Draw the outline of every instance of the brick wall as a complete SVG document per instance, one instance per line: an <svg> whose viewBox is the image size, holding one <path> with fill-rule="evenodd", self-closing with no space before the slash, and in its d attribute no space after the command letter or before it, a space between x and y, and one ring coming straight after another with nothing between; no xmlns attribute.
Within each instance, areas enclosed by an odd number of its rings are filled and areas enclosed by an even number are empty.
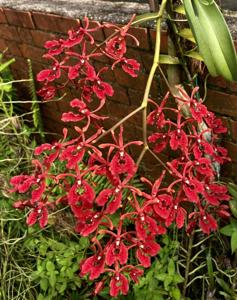
<svg viewBox="0 0 237 300"><path fill-rule="evenodd" d="M16 61L12 68L15 78L20 79L28 77L28 68L25 60L29 57L32 61L34 74L46 67L46 61L42 59L44 42L65 35L69 29L77 25L81 21L79 20L57 15L38 12L32 12L22 11L6 8L0 8L0 52L8 47L7 56L11 57L15 57ZM132 40L129 42L128 55L136 58L141 64L142 68L142 72L140 76L136 78L131 78L119 69L115 68L114 72L111 71L106 79L110 81L115 89L115 95L109 99L103 112L110 115L111 119L105 123L107 127L111 126L120 118L126 115L136 107L138 106L141 100L149 69L152 62L153 52L155 37L155 33L152 29L142 28L132 28L131 31L140 41L140 48L133 48ZM228 133L225 137L223 143L228 149L233 162L225 167L224 174L237 180L237 82L225 82L222 78L208 78L208 90L206 103L209 109L215 112L221 117L228 128ZM69 100L76 96L73 90L68 89L65 101L47 103L42 105L42 111L45 129L52 132L61 133L63 125L60 119L62 111L68 111L69 105ZM140 115L137 115L127 123L125 128L128 137L137 138L141 138ZM151 93L152 97L157 97L163 94L164 84L158 77L157 82L154 81ZM161 53L167 53L167 33L163 32L161 40ZM109 34L108 29L97 32L94 38L98 41L102 41ZM25 85L21 84L18 89L23 99L27 99L27 91ZM95 66L99 68L108 62L99 57L95 61ZM151 157L148 160L148 169L156 167L155 163ZM92 26L96 24L95 20Z"/></svg>

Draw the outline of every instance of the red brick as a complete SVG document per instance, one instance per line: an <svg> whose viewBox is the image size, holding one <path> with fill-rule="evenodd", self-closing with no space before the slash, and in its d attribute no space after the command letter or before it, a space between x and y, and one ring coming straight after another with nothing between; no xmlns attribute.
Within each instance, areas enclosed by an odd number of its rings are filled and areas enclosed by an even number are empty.
<svg viewBox="0 0 237 300"><path fill-rule="evenodd" d="M7 25L8 24L0 24L0 28L1 38L5 39L10 40L20 41L20 38L17 31L16 27Z"/></svg>
<svg viewBox="0 0 237 300"><path fill-rule="evenodd" d="M231 135L231 128L230 119L229 117L225 117L221 116L220 118L223 124L227 129L228 130L224 135L225 138L229 138Z"/></svg>
<svg viewBox="0 0 237 300"><path fill-rule="evenodd" d="M10 8L4 8L4 12L7 19L7 21L10 25L21 26L21 22L17 15L16 11Z"/></svg>
<svg viewBox="0 0 237 300"><path fill-rule="evenodd" d="M79 22L78 20L59 16L59 15L50 14L37 12L33 12L33 19L36 26L39 29L47 31L62 33L67 33L68 30L74 27L78 26Z"/></svg>
<svg viewBox="0 0 237 300"><path fill-rule="evenodd" d="M29 78L29 71L27 61L22 59L17 58L15 63L12 66L13 69L17 72L19 80L20 79L25 79ZM28 83L23 83L26 87L27 85L27 95L29 92L29 88Z"/></svg>
<svg viewBox="0 0 237 300"><path fill-rule="evenodd" d="M148 38L148 32L147 28L134 27L130 27L130 28L128 31L128 33L134 36L139 42L139 48L142 49L149 50L150 48ZM137 47L137 45L133 38L132 38L128 36L127 39L127 44L128 46Z"/></svg>
<svg viewBox="0 0 237 300"><path fill-rule="evenodd" d="M115 80L115 76L113 70L111 70L111 66L110 65L106 65L107 68L108 66L108 70L106 72L102 72L101 74L101 78L106 81L109 82L114 82ZM105 67L105 64L100 62L96 62L94 63L93 64L93 65L95 68L98 73L99 71L100 70Z"/></svg>
<svg viewBox="0 0 237 300"><path fill-rule="evenodd" d="M207 98L205 102L205 103L209 109L215 112L229 116L237 117L237 95L223 93L218 91L211 90L209 89L207 93Z"/></svg>
<svg viewBox="0 0 237 300"><path fill-rule="evenodd" d="M123 86L128 87L128 88L131 87L136 90L143 91L145 88L147 79L147 75L143 74L139 74L139 76L135 78L131 77L129 74L125 73L122 69L118 68L115 68L114 73L115 71L115 77L118 83Z"/></svg>
<svg viewBox="0 0 237 300"><path fill-rule="evenodd" d="M60 17L60 19L57 19L56 22L58 27L58 31L55 31L60 33L67 34L68 32L68 30L70 30L74 28L77 28L80 24L80 20L78 19L69 18L65 17Z"/></svg>
<svg viewBox="0 0 237 300"><path fill-rule="evenodd" d="M100 23L96 21L91 21L90 19L89 24L89 29L92 29L98 27L98 30L94 31L95 32L90 32L90 33L96 41L104 41L105 39L104 33ZM85 22L83 21L80 22L82 23L83 27L85 26Z"/></svg>
<svg viewBox="0 0 237 300"><path fill-rule="evenodd" d="M0 39L0 50L1 52L7 49L7 44L5 40L4 39Z"/></svg>
<svg viewBox="0 0 237 300"><path fill-rule="evenodd" d="M224 78L220 76L216 77L212 77L210 75L207 82L209 86L209 84L222 88L227 88L227 82Z"/></svg>
<svg viewBox="0 0 237 300"><path fill-rule="evenodd" d="M26 58L27 58L38 61L42 61L42 57L44 53L44 51L43 50L27 44L22 44L19 46L23 56Z"/></svg>
<svg viewBox="0 0 237 300"><path fill-rule="evenodd" d="M121 103L122 104L129 105L129 99L127 91L128 90L120 86L116 85L113 86L114 90L114 94L111 98L110 96L110 100Z"/></svg>
<svg viewBox="0 0 237 300"><path fill-rule="evenodd" d="M50 116L49 118L46 113L46 116L43 111L42 117L43 116L44 125L44 129L47 133L48 136L47 137L48 140L53 141L57 140L62 137L62 131L64 127L65 127L63 123L59 121L53 121Z"/></svg>
<svg viewBox="0 0 237 300"><path fill-rule="evenodd" d="M233 162L237 162L237 144L232 142L226 141L223 143L224 147L226 147L228 151L228 155L232 160Z"/></svg>
<svg viewBox="0 0 237 300"><path fill-rule="evenodd" d="M128 92L130 100L130 103L135 106L139 106L141 103L143 98L144 92L135 90L130 88L129 87Z"/></svg>
<svg viewBox="0 0 237 300"><path fill-rule="evenodd" d="M7 20L2 7L1 9L0 7L0 23L7 23Z"/></svg>
<svg viewBox="0 0 237 300"><path fill-rule="evenodd" d="M166 31L162 31L161 34L160 51L160 53L167 54L168 50L168 35ZM152 29L151 28L149 32L151 40L153 49L154 49L156 40L156 31Z"/></svg>
<svg viewBox="0 0 237 300"><path fill-rule="evenodd" d="M36 30L32 30L31 33L33 41L33 44L38 47L43 48L46 41L53 40L57 38L57 36L55 34L42 31Z"/></svg>
<svg viewBox="0 0 237 300"><path fill-rule="evenodd" d="M230 129L232 140L233 138L233 141L237 142L237 120L230 120L230 125L231 129Z"/></svg>
<svg viewBox="0 0 237 300"><path fill-rule="evenodd" d="M130 58L135 59L140 63L140 71L138 73L142 71L143 69L143 64L141 56L141 53L144 52L140 50L135 48L127 48L126 57Z"/></svg>
<svg viewBox="0 0 237 300"><path fill-rule="evenodd" d="M53 121L57 121L60 122L61 118L61 113L58 108L58 105L56 101L51 101L47 102L43 102L41 106L41 110L43 115L45 115Z"/></svg>
<svg viewBox="0 0 237 300"><path fill-rule="evenodd" d="M58 31L57 24L56 20L61 18L60 17L60 16L48 14L46 13L37 12L33 12L32 16L37 29L39 29L49 31Z"/></svg>
<svg viewBox="0 0 237 300"><path fill-rule="evenodd" d="M25 28L19 27L17 28L18 32L18 33L22 42L30 44L32 44L33 39L32 38L30 30Z"/></svg>
<svg viewBox="0 0 237 300"><path fill-rule="evenodd" d="M7 41L7 45L10 52L13 56L16 56L21 57L22 55L20 50L18 46L19 44L17 42L13 41Z"/></svg>
<svg viewBox="0 0 237 300"><path fill-rule="evenodd" d="M237 81L231 81L229 84L231 92L237 93Z"/></svg>
<svg viewBox="0 0 237 300"><path fill-rule="evenodd" d="M33 72L34 76L35 76L42 70L48 67L46 66L48 65L43 65L42 62L32 61L31 61Z"/></svg>
<svg viewBox="0 0 237 300"><path fill-rule="evenodd" d="M141 57L143 65L144 66L146 71L149 72L152 66L153 62L153 54L149 53L151 52L145 52L145 51L141 53Z"/></svg>
<svg viewBox="0 0 237 300"><path fill-rule="evenodd" d="M167 92L167 86L164 80L160 75L159 77L155 77L155 78L152 83L151 88L151 92L150 90L151 97L155 100L157 100L159 98L163 98ZM175 107L176 109L176 106Z"/></svg>
<svg viewBox="0 0 237 300"><path fill-rule="evenodd" d="M101 62L107 64L111 63L110 62L110 60L107 56L103 55L99 55L101 56L96 56L92 58L93 60L97 62ZM93 44L92 46L91 43L87 42L86 43L86 52L88 53L92 53L90 52L94 51L96 46ZM100 51L97 51L97 53L100 53Z"/></svg>
<svg viewBox="0 0 237 300"><path fill-rule="evenodd" d="M115 33L115 28L111 27L107 28L108 27L104 27L103 32L104 30L104 34L106 38L110 37L111 35ZM123 25L116 24L116 26L120 27L120 29Z"/></svg>
<svg viewBox="0 0 237 300"><path fill-rule="evenodd" d="M137 107L132 106L128 106L123 104L112 101L108 101L108 99L106 105L107 107L109 116L111 117L115 117L121 119L126 116L131 112L137 108ZM140 124L142 119L141 117L141 113L139 112L133 116L130 119L129 117L129 122L133 124L138 125Z"/></svg>
<svg viewBox="0 0 237 300"><path fill-rule="evenodd" d="M34 29L35 27L32 17L30 12L24 11L16 11L16 13L21 22L21 25L25 28Z"/></svg>
<svg viewBox="0 0 237 300"><path fill-rule="evenodd" d="M14 63L11 66L12 73L15 79L26 79L29 77L28 72L28 66L26 60L23 59L19 57L16 57L16 59ZM28 99L30 98L28 97L29 91L29 87L27 82L22 82L20 85L20 83L16 86L20 97L23 100L27 98ZM25 104L24 105L25 107Z"/></svg>
<svg viewBox="0 0 237 300"><path fill-rule="evenodd" d="M234 183L237 183L237 163L232 162L230 163L229 163L223 166L224 171L226 168L228 172L226 172L226 177L228 178L232 177L230 178L232 179L236 182Z"/></svg>

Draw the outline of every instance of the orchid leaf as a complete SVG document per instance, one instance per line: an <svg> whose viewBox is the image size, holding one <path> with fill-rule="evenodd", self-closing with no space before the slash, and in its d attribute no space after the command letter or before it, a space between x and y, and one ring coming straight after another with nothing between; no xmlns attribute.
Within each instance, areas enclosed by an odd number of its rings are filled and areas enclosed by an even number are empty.
<svg viewBox="0 0 237 300"><path fill-rule="evenodd" d="M188 21L198 46L199 51L211 75L216 76L220 75L229 80L237 80L237 60L233 42L228 28L224 18L215 2L206 0L183 0Z"/></svg>

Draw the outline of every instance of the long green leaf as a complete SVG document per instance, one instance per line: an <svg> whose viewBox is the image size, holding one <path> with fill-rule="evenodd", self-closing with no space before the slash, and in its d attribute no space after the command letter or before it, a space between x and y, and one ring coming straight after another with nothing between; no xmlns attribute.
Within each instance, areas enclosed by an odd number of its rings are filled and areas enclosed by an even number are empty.
<svg viewBox="0 0 237 300"><path fill-rule="evenodd" d="M231 248L233 254L237 249L237 230L232 234L231 239Z"/></svg>
<svg viewBox="0 0 237 300"><path fill-rule="evenodd" d="M133 25L135 25L146 22L150 21L155 20L159 17L159 13L157 12L153 12L155 13L148 13L140 15L135 18L133 22Z"/></svg>
<svg viewBox="0 0 237 300"><path fill-rule="evenodd" d="M170 55L162 55L162 53L159 57L159 63L164 64L180 64L180 62L178 58Z"/></svg>
<svg viewBox="0 0 237 300"><path fill-rule="evenodd" d="M203 61L203 59L199 52L196 51L192 49L193 50L188 51L184 53L185 56L193 58L200 61Z"/></svg>
<svg viewBox="0 0 237 300"><path fill-rule="evenodd" d="M13 58L5 62L0 64L0 72L1 72L5 69L11 64L15 62L15 59Z"/></svg>
<svg viewBox="0 0 237 300"><path fill-rule="evenodd" d="M229 30L222 14L214 1L200 0L183 0L187 17L192 31L198 46L201 55L211 75L216 76L220 75L229 80L237 80L237 60L233 42Z"/></svg>
<svg viewBox="0 0 237 300"><path fill-rule="evenodd" d="M194 43L196 43L195 40L195 39L190 28L185 28L181 29L178 33L178 35Z"/></svg>

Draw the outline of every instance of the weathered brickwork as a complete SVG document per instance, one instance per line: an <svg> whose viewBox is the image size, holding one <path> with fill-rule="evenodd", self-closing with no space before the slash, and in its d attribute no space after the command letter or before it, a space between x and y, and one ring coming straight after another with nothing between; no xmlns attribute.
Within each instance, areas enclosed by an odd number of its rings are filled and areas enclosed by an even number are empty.
<svg viewBox="0 0 237 300"><path fill-rule="evenodd" d="M47 66L47 61L42 58L44 51L43 47L45 42L66 34L69 29L79 24L84 21L57 15L39 12L30 12L22 11L6 8L0 8L0 52L8 48L6 55L9 57L14 57L16 61L12 68L15 78L20 79L27 78L28 69L26 61L29 57L32 61L34 75ZM128 54L135 57L141 64L142 74L137 78L132 78L127 75L118 68L108 73L105 79L112 83L115 90L115 94L108 102L103 112L111 115L111 120L106 121L106 126L111 126L119 119L135 108L140 103L148 74L149 68L152 62L152 54L154 46L155 34L154 30L138 27L130 29L131 33L135 35L140 42L140 46L137 48L132 40L128 41L129 48ZM209 78L206 104L208 108L218 114L223 120L228 129L228 134L225 135L223 143L228 149L233 162L225 167L224 174L237 180L237 82L227 82L221 78ZM62 112L69 109L69 101L76 96L75 92L69 87L65 101L53 102L42 105L42 112L46 130L57 133L61 132L63 125L60 119ZM131 119L125 129L128 137L136 138L140 138L141 134L140 120L141 116L138 115ZM153 82L153 87L150 95L155 98L159 97L164 89L164 82L158 78L157 82ZM110 33L110 29L102 29L94 34L95 40L99 42L104 40ZM161 39L161 53L167 53L167 33L163 31ZM98 57L95 61L96 68L100 68L104 64L108 63L108 60ZM19 91L24 100L28 98L24 84L20 86ZM156 170L157 166L150 157L149 168ZM98 23L96 20L91 23L91 27L95 27Z"/></svg>

